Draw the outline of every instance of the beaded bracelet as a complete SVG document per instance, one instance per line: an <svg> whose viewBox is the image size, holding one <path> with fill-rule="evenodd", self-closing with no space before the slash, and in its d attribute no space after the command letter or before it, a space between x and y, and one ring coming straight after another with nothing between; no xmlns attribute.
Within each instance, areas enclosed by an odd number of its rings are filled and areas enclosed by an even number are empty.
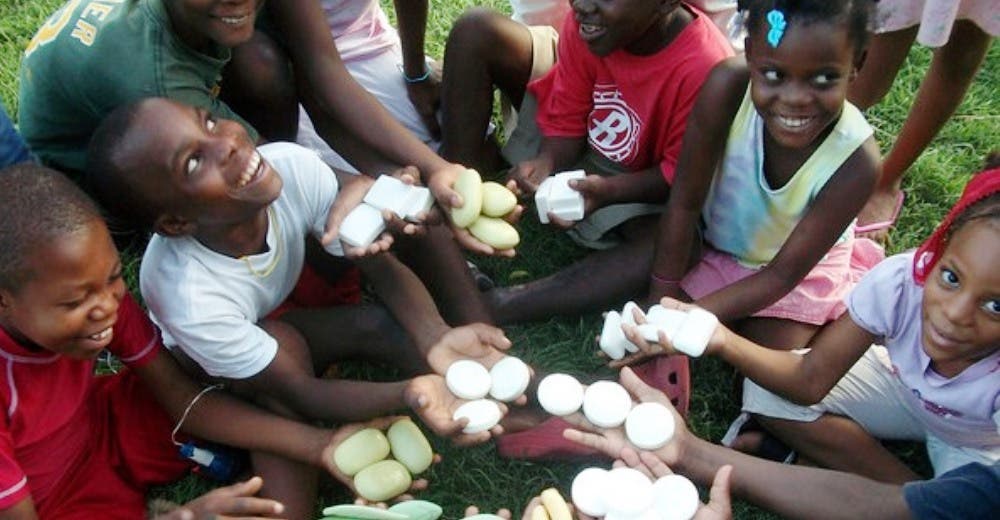
<svg viewBox="0 0 1000 520"><path fill-rule="evenodd" d="M663 284L668 285L680 285L681 281L680 279L668 279L658 275L652 272L650 276L653 281Z"/></svg>
<svg viewBox="0 0 1000 520"><path fill-rule="evenodd" d="M405 82L410 84L419 83L425 81L430 77L431 71L429 67L428 68L425 62L425 69L424 73L420 76L413 78L409 77L406 73L402 66L399 66L399 69L403 77Z"/></svg>

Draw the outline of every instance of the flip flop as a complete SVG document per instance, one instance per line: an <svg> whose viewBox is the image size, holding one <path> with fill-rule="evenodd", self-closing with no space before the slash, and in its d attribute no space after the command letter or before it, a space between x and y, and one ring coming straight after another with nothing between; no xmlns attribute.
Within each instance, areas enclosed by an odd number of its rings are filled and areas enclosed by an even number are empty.
<svg viewBox="0 0 1000 520"><path fill-rule="evenodd" d="M855 236L891 228L895 223L901 211L905 198L905 193L901 189L897 194L894 209L889 219L864 225L859 225L855 227Z"/></svg>

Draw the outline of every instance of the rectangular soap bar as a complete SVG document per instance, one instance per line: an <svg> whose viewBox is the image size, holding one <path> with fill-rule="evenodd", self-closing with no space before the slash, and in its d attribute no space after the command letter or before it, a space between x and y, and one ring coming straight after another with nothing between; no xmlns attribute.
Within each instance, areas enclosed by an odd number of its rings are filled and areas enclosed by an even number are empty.
<svg viewBox="0 0 1000 520"><path fill-rule="evenodd" d="M715 315L703 309L695 308L687 312L686 318L675 335L671 340L675 349L691 357L698 357L704 352L719 322Z"/></svg>
<svg viewBox="0 0 1000 520"><path fill-rule="evenodd" d="M379 210L387 209L399 216L403 218L407 207L407 198L412 187L401 181L389 175L381 175L376 180L367 193L364 198L365 203Z"/></svg>
<svg viewBox="0 0 1000 520"><path fill-rule="evenodd" d="M342 223L339 232L339 236L342 241L354 247L368 247L385 228L385 222L382 217L380 210L370 205L362 203L349 213Z"/></svg>
<svg viewBox="0 0 1000 520"><path fill-rule="evenodd" d="M552 187L555 181L554 177L548 177L540 184L535 194L535 203L539 219L542 224L548 224L549 222L548 214L550 211L549 199Z"/></svg>
<svg viewBox="0 0 1000 520"><path fill-rule="evenodd" d="M416 220L420 214L429 211L435 202L432 193L428 188L419 186L410 186L405 198L404 211L401 217L411 221Z"/></svg>
<svg viewBox="0 0 1000 520"><path fill-rule="evenodd" d="M582 219L584 215L584 200L582 194L570 187L568 183L571 177L556 177L551 188L548 200L549 210L563 220L577 221Z"/></svg>

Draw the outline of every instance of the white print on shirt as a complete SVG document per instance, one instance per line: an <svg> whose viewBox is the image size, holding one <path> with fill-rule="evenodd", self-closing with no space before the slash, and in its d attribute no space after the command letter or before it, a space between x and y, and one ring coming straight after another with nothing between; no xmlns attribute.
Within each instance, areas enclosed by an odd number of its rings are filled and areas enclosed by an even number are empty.
<svg viewBox="0 0 1000 520"><path fill-rule="evenodd" d="M622 98L621 94L616 85L594 85L593 100L594 105L589 118L588 141L593 148L609 159L617 163L626 164L637 154L637 146L642 124L634 110L630 108Z"/></svg>

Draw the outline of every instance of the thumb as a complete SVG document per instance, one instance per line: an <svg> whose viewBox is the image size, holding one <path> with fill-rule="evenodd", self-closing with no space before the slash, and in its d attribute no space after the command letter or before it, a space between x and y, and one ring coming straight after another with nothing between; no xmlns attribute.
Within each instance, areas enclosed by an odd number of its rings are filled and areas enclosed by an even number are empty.
<svg viewBox="0 0 1000 520"><path fill-rule="evenodd" d="M507 337L502 329L485 324L475 324L477 335L481 342L505 351L510 348L512 344L511 340Z"/></svg>
<svg viewBox="0 0 1000 520"><path fill-rule="evenodd" d="M733 466L729 465L725 465L718 470L714 478L710 491L708 508L714 512L712 518L731 518L731 478Z"/></svg>

